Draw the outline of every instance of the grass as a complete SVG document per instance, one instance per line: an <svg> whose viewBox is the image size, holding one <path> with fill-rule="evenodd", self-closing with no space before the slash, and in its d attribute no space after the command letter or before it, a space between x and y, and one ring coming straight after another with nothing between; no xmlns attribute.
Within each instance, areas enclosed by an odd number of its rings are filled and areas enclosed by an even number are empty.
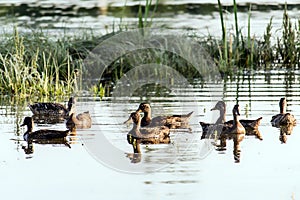
<svg viewBox="0 0 300 200"><path fill-rule="evenodd" d="M3 77L0 81L0 94L5 95L16 96L22 98L32 97L55 98L62 95L66 96L83 90L81 85L82 79L81 74L83 65L83 61L90 51L104 40L117 33L115 32L99 37L94 36L92 31L86 32L79 36L63 36L55 40L50 37L41 30L35 31L28 33L19 33L17 27L12 34L4 34L0 40L0 76ZM238 7L235 0L233 2L233 10L235 29L233 32L228 32L223 15L223 8L220 0L218 0L219 12L222 29L222 39L216 38L209 35L205 37L196 37L197 40L210 55L217 65L222 76L226 78L233 78L244 71L281 69L294 70L299 69L300 51L300 20L294 24L289 17L286 6L283 12L282 27L282 36L275 38L276 42L272 42L273 35L272 28L272 17L266 28L262 38L257 38L250 35L251 25L251 5L249 5L247 35L243 36L238 24ZM110 84L118 80L136 65L152 63L166 65L172 67L189 80L198 79L202 77L189 62L171 52L165 52L158 49L147 49L132 52L122 56L113 62L106 69L100 81L89 89L94 95L102 97L109 95L112 88ZM145 6L140 5L137 15L137 22L136 26L141 29L149 27L153 24L153 18L158 4L158 0L153 6L151 0L147 0ZM162 78L168 75L164 72L158 72ZM124 30L120 26L120 31Z"/></svg>

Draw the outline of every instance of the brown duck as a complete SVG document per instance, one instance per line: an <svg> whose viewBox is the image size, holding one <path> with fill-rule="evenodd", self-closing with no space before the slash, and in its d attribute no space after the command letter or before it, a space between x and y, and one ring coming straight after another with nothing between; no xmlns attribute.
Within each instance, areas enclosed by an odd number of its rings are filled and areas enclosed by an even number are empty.
<svg viewBox="0 0 300 200"><path fill-rule="evenodd" d="M141 126L143 127L147 127L166 126L171 129L182 128L189 128L189 126L188 122L193 112L191 112L185 115L178 115L164 116L160 116L152 118L151 113L151 109L150 104L146 103L141 103L139 106L139 107L136 112L142 112L145 114L144 115L141 121Z"/></svg>
<svg viewBox="0 0 300 200"><path fill-rule="evenodd" d="M133 121L133 127L129 132L128 134L131 135L135 138L143 139L156 138L158 142L159 141L165 141L163 140L167 137L169 137L170 131L170 129L166 126L149 127L141 128L141 117L139 112L133 112L125 123L126 123L131 120Z"/></svg>
<svg viewBox="0 0 300 200"><path fill-rule="evenodd" d="M295 126L296 124L296 120L292 114L290 113L286 113L286 111L287 103L286 98L281 98L279 104L280 109L280 113L276 115L272 116L271 122L272 126L278 127L284 125L291 125Z"/></svg>
<svg viewBox="0 0 300 200"><path fill-rule="evenodd" d="M72 113L66 123L67 128L72 131L74 131L76 129L80 129L91 128L92 120L90 115L88 111L81 113L76 116L76 114L74 113Z"/></svg>
<svg viewBox="0 0 300 200"><path fill-rule="evenodd" d="M211 109L211 111L215 110L219 110L219 117L216 122L215 124L206 123L204 122L199 122L202 127L202 129L203 133L201 139L202 139L206 138L206 134L208 133L212 133L212 130L217 130L219 134L221 129L222 130L223 129L221 125L223 124L225 129L233 126L234 121L230 120L226 122L226 104L222 101L218 101L214 108ZM261 117L254 120L242 119L238 121L243 125L243 126L246 130L246 135L256 135L259 139L263 140L262 139L261 135L258 129L258 127L261 123L262 117Z"/></svg>
<svg viewBox="0 0 300 200"><path fill-rule="evenodd" d="M239 109L239 105L235 105L232 111L233 115L233 124L231 127L227 127L223 129L222 133L220 135L220 143L219 148L220 146L223 150L226 146L226 140L229 139L233 139L234 145L234 153L235 159L238 163L239 162L240 156L240 142L244 139L246 132L245 128L243 126L239 121L239 115L240 117Z"/></svg>

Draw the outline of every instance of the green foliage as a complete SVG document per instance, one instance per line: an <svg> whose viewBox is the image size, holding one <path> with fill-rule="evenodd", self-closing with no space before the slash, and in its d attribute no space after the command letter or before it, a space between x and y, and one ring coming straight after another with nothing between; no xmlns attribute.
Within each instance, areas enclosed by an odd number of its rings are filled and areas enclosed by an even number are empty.
<svg viewBox="0 0 300 200"><path fill-rule="evenodd" d="M78 88L77 81L78 77L75 71L81 69L81 62L73 62L73 58L69 53L68 47L60 41L53 41L47 38L47 36L40 32L33 32L29 34L19 34L18 30L15 28L13 35L7 36L1 41L0 60L0 76L3 77L0 81L0 93L3 95L16 95L23 98L30 96L50 96L67 95L74 92Z"/></svg>

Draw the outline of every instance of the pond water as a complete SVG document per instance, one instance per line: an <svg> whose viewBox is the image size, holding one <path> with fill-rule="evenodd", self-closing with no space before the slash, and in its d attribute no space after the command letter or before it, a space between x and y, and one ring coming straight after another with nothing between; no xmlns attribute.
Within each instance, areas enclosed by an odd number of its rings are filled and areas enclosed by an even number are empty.
<svg viewBox="0 0 300 200"><path fill-rule="evenodd" d="M10 32L15 25L22 30L35 29L41 28L51 34L81 32L92 29L96 33L104 34L113 30L118 30L118 26L136 28L138 6L146 3L139 1L91 0L59 1L49 0L35 1L37 0L10 0L0 2L0 25L6 32ZM166 0L160 2L156 13L153 19L153 27L162 27L174 32L189 33L195 33L201 36L206 36L210 34L214 36L221 36L221 30L220 19L218 10L217 1L198 0L180 0L170 1ZM242 30L243 34L247 35L248 14L249 4L252 4L251 11L251 35L262 36L271 17L273 18L273 34L280 34L279 28L281 29L284 6L284 1L278 1L270 0L258 1L243 0L237 2L239 6L238 11L239 26ZM223 0L224 8L224 17L226 21L226 27L233 30L234 24L234 18L231 0ZM296 22L298 17L299 7L297 0L287 1L289 16Z"/></svg>
<svg viewBox="0 0 300 200"><path fill-rule="evenodd" d="M217 83L207 83L203 85L195 81L190 87L180 88L175 88L176 93L165 90L160 91L159 95L155 95L155 91L118 99L108 98L101 100L91 97L77 97L77 112L89 110L92 116L93 124L91 129L77 130L76 134L68 137L68 143L44 144L33 143L33 150L25 152L28 147L22 136L25 131L20 125L24 117L32 115L25 102L22 106L2 104L0 110L0 146L1 150L0 167L0 187L5 188L1 193L1 197L7 199L52 199L56 198L89 199L97 199L104 198L109 199L132 198L153 199L153 197L164 199L266 199L295 199L299 194L300 160L298 159L299 125L294 127L292 134L286 136L286 143L282 143L280 139L280 130L270 125L271 116L279 112L278 102L281 97L287 97L288 103L288 111L294 114L296 119L300 120L300 111L299 72L290 73L280 72L258 72L252 75L246 74L231 82L224 82L218 83L218 89L227 105L227 110L231 110L236 101L240 104L241 118L255 119L263 116L262 122L259 129L264 140L260 140L253 136L247 136L241 143L240 162L236 164L233 153L233 144L232 140L227 141L227 149L223 151L217 151L215 146L211 145L212 140L200 140L202 130L198 121L211 122L215 120L216 112L210 110L215 104L211 89ZM153 116L169 114L194 112L190 121L192 131L180 130L171 133L170 143L166 144L146 145L141 145L141 154L133 155L133 147L127 141L127 134L131 127L123 124L131 112L137 109L139 103L146 101L151 103ZM65 124L61 123L52 125L35 124L35 129L65 129ZM226 116L228 120L232 118L230 111Z"/></svg>
<svg viewBox="0 0 300 200"><path fill-rule="evenodd" d="M1 199L84 199L119 199L123 198L142 199L267 199L296 199L299 195L300 160L298 159L299 125L294 127L292 134L286 136L286 143L282 142L279 129L271 126L270 121L271 117L279 112L278 102L281 97L287 97L289 111L300 121L300 72L270 71L242 75L231 81L208 82L203 85L195 80L189 87L176 87L171 90L147 91L139 90L131 96L116 99L108 97L101 100L90 96L77 97L77 112L89 110L92 116L93 122L91 129L79 130L67 137L67 141L59 141L48 144L28 144L23 139L23 134L26 130L20 126L25 116L32 116L26 102L14 104L12 100L1 96L0 119L0 175ZM29 28L42 28L54 34L92 29L100 33L109 32L120 23L120 16L124 24L137 23L136 13L140 1L127 1L125 9L120 1L98 1L92 0L60 1L35 1L9 0L0 2L0 24L4 31L11 31L15 24L23 30ZM150 102L153 110L153 116L194 112L190 121L191 131L182 130L172 131L169 144L141 145L141 154L133 154L133 146L127 142L127 134L131 127L123 124L130 112L135 111L140 103L145 101ZM154 20L155 24L176 32L221 35L221 30L217 6L206 1L179 0L181 1L163 1ZM236 164L233 153L233 141L228 141L226 151L217 151L211 140L201 140L202 131L199 121L215 122L217 113L209 110L215 105L217 99L223 99L227 105L227 119L232 119L231 110L238 100L241 110L241 118L255 119L263 116L259 129L264 140L260 140L253 136L247 136L241 143L240 162ZM251 33L262 36L269 19L273 16L274 30L280 29L284 4L280 1L266 1L252 6ZM247 21L248 1L239 1L239 21L241 27L246 27ZM65 123L53 124L36 124L35 130L47 128L65 130ZM288 1L290 15L294 20L300 11L296 1ZM233 14L226 14L229 28L233 23ZM231 1L221 1L228 5L228 10L232 9Z"/></svg>

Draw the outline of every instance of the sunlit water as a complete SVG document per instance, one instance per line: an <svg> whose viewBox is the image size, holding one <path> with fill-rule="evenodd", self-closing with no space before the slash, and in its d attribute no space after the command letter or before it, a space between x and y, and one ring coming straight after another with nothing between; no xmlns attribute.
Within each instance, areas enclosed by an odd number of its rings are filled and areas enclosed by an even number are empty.
<svg viewBox="0 0 300 200"><path fill-rule="evenodd" d="M288 111L293 113L299 122L300 118L299 71L289 79L282 73L272 72L269 77L266 73L258 73L254 76L245 76L232 82L218 83L218 98L223 98L227 105L227 120L231 119L231 109L237 100L240 105L242 118L255 119L262 116L263 120L259 128L263 138L262 142L251 135L242 140L240 163L235 163L232 141L228 141L226 151L216 151L210 140L200 140L202 131L198 121L213 122L217 113L210 111L217 98L212 97L211 84L207 83L203 88L198 83L188 88L177 88L176 93L166 93L164 97L155 97L149 93L149 97L134 96L115 101L111 98L99 99L78 97L77 112L89 110L92 116L93 124L91 129L77 130L76 134L67 138L70 147L64 144L33 144L33 153L25 154L24 149L28 145L23 139L24 128L20 128L23 118L32 114L26 106L12 106L2 103L0 110L0 175L1 199L129 199L266 199L296 199L299 195L300 160L298 158L299 126L295 127L292 134L287 136L287 141L284 145L279 139L280 131L269 123L271 116L279 112L278 102L281 97L286 96L288 101ZM5 32L11 31L15 24L23 30L27 28L42 28L54 34L65 31L76 32L91 29L100 33L111 32L114 23L118 27L122 15L122 23L126 25L137 22L136 12L139 4L137 1L127 1L127 11L122 13L123 2L117 1L46 1L32 1L10 0L1 2L1 26ZM184 131L172 132L170 144L148 145L141 145L141 154L135 163L131 160L133 151L132 145L128 144L126 136L131 127L123 124L130 112L135 111L140 102L150 101L153 111L153 116L194 112L190 122L192 132ZM155 25L165 27L172 31L221 36L219 15L216 5L211 6L212 11L201 10L209 1L162 1L163 7L154 18ZM270 18L273 17L274 31L281 28L283 9L281 0L259 2L274 5L270 10L258 5L252 7L251 24L251 35L262 35ZM246 28L248 15L247 10L248 6L244 6L242 11L238 13L240 28ZM54 125L37 125L35 129L50 128L64 130L66 126L62 123ZM228 29L233 25L233 14L229 13L225 15ZM299 8L295 6L289 9L289 13L292 18L297 17ZM103 146L101 139L108 141L109 147ZM232 1L221 1L230 6ZM241 5L245 5L245 1L238 1ZM290 5L298 1L288 1ZM16 5L15 9L10 7Z"/></svg>
<svg viewBox="0 0 300 200"><path fill-rule="evenodd" d="M146 3L138 1L90 0L61 1L45 0L41 1L29 0L9 0L0 2L0 12L1 26L4 32L10 32L16 25L21 30L36 29L40 28L52 34L75 33L84 32L92 29L94 33L104 34L120 28L131 27L136 28L138 21L137 14L139 5ZM194 0L178 0L176 1L160 1L156 14L153 17L153 23L152 27L162 27L174 32L188 33L196 34L202 36L212 35L220 37L222 33L217 1L212 2L205 0L196 1ZM251 11L251 27L250 31L252 36L256 36L261 37L264 33L267 25L272 17L273 19L273 34L281 34L279 30L282 25L282 21L284 6L284 1L279 1L268 0L256 2L256 1L237 1L239 8L238 16L239 26L245 36L248 34L248 16L249 4L252 4ZM221 1L224 6L224 19L226 23L226 28L234 30L234 18L232 6L232 1L228 0ZM299 9L298 1L290 0L286 1L288 5L288 12L293 22L297 21Z"/></svg>
<svg viewBox="0 0 300 200"><path fill-rule="evenodd" d="M284 74L270 74L269 78L263 73L242 77L238 80L228 83L219 83L219 90L227 104L227 120L231 119L231 110L237 99L241 109L241 118L255 119L262 116L263 120L259 128L263 137L262 141L252 136L247 136L241 143L241 152L240 163L235 163L233 152L233 141L227 141L227 151L216 151L210 140L200 140L202 132L199 121L210 122L214 121L216 114L210 110L215 103L211 95L211 83L206 83L203 88L197 83L189 88L183 88L176 93L165 93L163 97L150 96L146 97L136 96L115 100L111 98L102 100L91 98L78 98L77 108L78 112L89 110L92 116L93 124L91 129L77 130L77 135L67 137L70 148L63 144L33 144L34 148L32 154L25 154L23 147L28 146L22 137L25 130L19 126L25 116L31 116L29 109L24 107L2 105L0 112L0 146L1 150L0 165L1 188L6 188L1 191L1 197L13 199L64 199L97 199L101 198L110 199L130 198L135 199L151 199L155 198L168 199L278 199L291 199L299 195L300 162L298 155L300 137L299 133L299 126L294 127L293 133L287 136L287 141L284 145L279 139L280 132L269 123L271 116L279 112L278 102L281 97L286 96L288 101L288 111L293 113L298 121L300 120L299 72L295 72L291 85ZM180 131L171 133L171 140L170 144L141 145L141 154L136 163L129 159L133 152L133 148L127 141L126 136L131 127L122 123L128 118L129 113L137 109L139 102L150 101L153 109L153 116L194 111L190 123L192 131ZM63 123L54 125L37 125L36 129L48 128L65 129L65 125ZM107 140L111 146L103 147L99 138Z"/></svg>

